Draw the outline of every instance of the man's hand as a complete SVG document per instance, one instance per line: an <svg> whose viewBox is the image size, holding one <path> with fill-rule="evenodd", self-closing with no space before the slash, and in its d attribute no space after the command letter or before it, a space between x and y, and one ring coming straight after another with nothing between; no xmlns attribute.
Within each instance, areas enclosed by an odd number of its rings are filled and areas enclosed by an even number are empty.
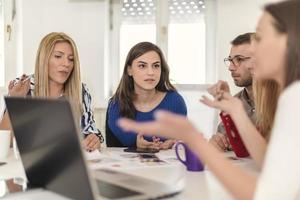
<svg viewBox="0 0 300 200"><path fill-rule="evenodd" d="M219 94L225 92L230 93L230 89L228 83L224 81L220 80L218 82L207 89L208 93L212 95L214 98L218 98Z"/></svg>
<svg viewBox="0 0 300 200"><path fill-rule="evenodd" d="M217 133L213 135L209 141L209 143L210 143L216 148L222 152L226 151L231 148L227 135L217 132Z"/></svg>

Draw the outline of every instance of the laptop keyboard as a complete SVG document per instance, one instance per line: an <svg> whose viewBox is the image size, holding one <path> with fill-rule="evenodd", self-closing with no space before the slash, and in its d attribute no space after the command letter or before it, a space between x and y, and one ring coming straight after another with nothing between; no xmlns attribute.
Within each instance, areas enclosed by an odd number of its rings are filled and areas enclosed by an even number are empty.
<svg viewBox="0 0 300 200"><path fill-rule="evenodd" d="M133 196L139 195L143 194L138 192L112 184L99 180L97 180L97 184L99 191L100 195L110 199L115 199Z"/></svg>

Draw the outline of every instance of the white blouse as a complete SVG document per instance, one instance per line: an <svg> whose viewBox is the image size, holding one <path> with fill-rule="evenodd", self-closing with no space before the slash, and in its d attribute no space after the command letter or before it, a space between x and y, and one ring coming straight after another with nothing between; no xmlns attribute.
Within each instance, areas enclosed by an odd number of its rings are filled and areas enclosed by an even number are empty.
<svg viewBox="0 0 300 200"><path fill-rule="evenodd" d="M279 99L273 128L263 167L262 172L258 180L255 195L255 200L281 200L300 199L300 125L300 81L297 81L284 90Z"/></svg>

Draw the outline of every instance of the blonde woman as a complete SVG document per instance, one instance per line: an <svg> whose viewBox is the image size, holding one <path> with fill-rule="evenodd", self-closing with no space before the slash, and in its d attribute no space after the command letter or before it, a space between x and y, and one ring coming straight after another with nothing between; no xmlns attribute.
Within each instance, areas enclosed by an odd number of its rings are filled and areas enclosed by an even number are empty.
<svg viewBox="0 0 300 200"><path fill-rule="evenodd" d="M79 119L82 133L85 138L84 141L84 147L90 151L100 148L103 138L100 132L96 127L91 106L91 96L85 84L81 84L79 58L77 48L73 40L69 36L64 33L53 32L45 36L40 43L37 53L35 68L35 74L29 76L25 75L10 82L9 87L9 96L30 96L52 98L66 98L71 102L75 116ZM5 113L0 123L0 128L5 129L11 129L10 123L7 113Z"/></svg>

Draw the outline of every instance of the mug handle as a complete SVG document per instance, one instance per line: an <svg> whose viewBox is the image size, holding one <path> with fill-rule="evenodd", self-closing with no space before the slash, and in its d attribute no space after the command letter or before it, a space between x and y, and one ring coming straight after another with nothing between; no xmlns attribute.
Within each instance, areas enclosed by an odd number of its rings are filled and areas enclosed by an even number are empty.
<svg viewBox="0 0 300 200"><path fill-rule="evenodd" d="M188 164L186 162L188 161L184 160L186 161L182 160L182 159L179 154L178 151L178 146L182 145L184 148L185 150L185 146L183 142L177 142L175 146L175 152L177 157L179 161L185 165Z"/></svg>

